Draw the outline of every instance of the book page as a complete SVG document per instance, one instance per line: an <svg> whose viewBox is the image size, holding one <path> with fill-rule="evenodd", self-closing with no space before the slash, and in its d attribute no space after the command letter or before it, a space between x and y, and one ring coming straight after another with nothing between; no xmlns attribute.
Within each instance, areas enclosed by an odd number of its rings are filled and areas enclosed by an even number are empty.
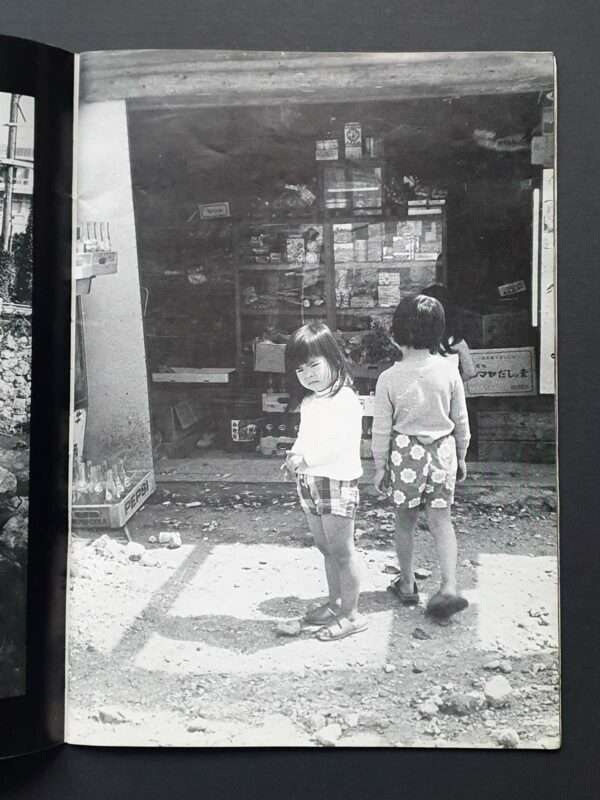
<svg viewBox="0 0 600 800"><path fill-rule="evenodd" d="M70 236L69 207L72 138L68 123L72 108L73 63L69 54L29 42L0 38L0 718L0 756L15 755L57 744L63 741L64 671L64 634L67 521L66 471L68 421L69 307L70 286L69 265Z"/></svg>
<svg viewBox="0 0 600 800"><path fill-rule="evenodd" d="M540 349L538 288L555 261L540 257L540 217L532 215L534 195L549 203L543 172L554 168L555 64L551 53L359 53L190 51L99 52L82 54L78 130L78 204L74 262L76 303L71 495L67 742L98 746L502 748L554 749L560 746L558 543L555 405L547 342ZM546 315L544 337L555 327Z"/></svg>

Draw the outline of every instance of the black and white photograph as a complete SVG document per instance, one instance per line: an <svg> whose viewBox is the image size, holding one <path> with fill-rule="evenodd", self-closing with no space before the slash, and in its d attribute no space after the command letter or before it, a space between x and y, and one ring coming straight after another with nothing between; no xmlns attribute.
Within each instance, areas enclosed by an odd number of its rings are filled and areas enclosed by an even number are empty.
<svg viewBox="0 0 600 800"><path fill-rule="evenodd" d="M30 430L32 278L33 272L33 223L32 204L34 193L34 98L0 91L0 429L0 699L20 696L25 693L27 657L26 636L29 493L29 434Z"/></svg>
<svg viewBox="0 0 600 800"><path fill-rule="evenodd" d="M71 532L68 576L66 742L109 746L556 749L561 745L556 404L556 74L551 52L422 52L418 53L126 50L83 53L80 58L73 269L73 401L70 443ZM2 241L3 275L22 257L32 230L16 216L28 198L16 188L33 167L0 141L10 232ZM16 379L11 454L21 457L27 422L15 413L27 396ZM1 350L17 363L16 345L26 345L26 313L1 320L21 328ZM18 480L4 502L11 532L24 508ZM15 293L2 308L26 302Z"/></svg>

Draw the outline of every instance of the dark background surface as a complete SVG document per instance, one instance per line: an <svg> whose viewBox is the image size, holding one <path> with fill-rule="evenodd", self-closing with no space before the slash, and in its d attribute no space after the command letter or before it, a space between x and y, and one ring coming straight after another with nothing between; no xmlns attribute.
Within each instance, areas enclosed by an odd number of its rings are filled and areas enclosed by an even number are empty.
<svg viewBox="0 0 600 800"><path fill-rule="evenodd" d="M0 28L2 34L31 37L66 49L201 48L300 50L553 50L557 56L559 73L558 176L560 480L561 500L561 591L563 658L563 747L561 752L385 751L118 751L66 747L0 764L0 789L9 798L162 798L166 796L216 798L279 797L468 798L472 794L487 800L510 797L585 799L598 797L597 754L600 741L597 678L599 656L597 563L600 499L597 482L600 441L597 413L600 387L598 313L600 299L598 158L597 135L600 128L598 89L600 69L597 40L600 16L597 3L587 0L574 4L536 0L486 0L475 4L466 0L406 2L331 0L327 2L188 0L104 0L100 3L59 0L3 0Z"/></svg>
<svg viewBox="0 0 600 800"><path fill-rule="evenodd" d="M17 40L0 40L0 91L23 93L35 97L34 124L35 187L33 200L32 395L31 399L28 562L27 573L26 686L25 695L3 700L0 706L0 754L20 752L29 747L44 747L63 738L65 577L67 536L67 480L69 384L70 247L72 152L72 91L69 87L73 70L73 57L68 53Z"/></svg>

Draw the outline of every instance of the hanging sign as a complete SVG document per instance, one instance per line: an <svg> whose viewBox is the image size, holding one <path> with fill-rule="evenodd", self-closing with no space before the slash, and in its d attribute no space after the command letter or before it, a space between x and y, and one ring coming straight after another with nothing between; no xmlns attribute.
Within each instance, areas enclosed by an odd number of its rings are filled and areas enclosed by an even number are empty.
<svg viewBox="0 0 600 800"><path fill-rule="evenodd" d="M501 297L510 297L517 294L522 293L526 291L526 286L525 281L519 280L514 282L501 285L498 286L498 292Z"/></svg>
<svg viewBox="0 0 600 800"><path fill-rule="evenodd" d="M230 217L230 209L229 202L216 202L218 203L204 204L199 204L198 207L199 215L201 219L207 219L226 218Z"/></svg>
<svg viewBox="0 0 600 800"><path fill-rule="evenodd" d="M533 347L518 348L482 349L470 350L478 374L465 384L465 393L467 397L486 396L531 396L536 394L535 352Z"/></svg>

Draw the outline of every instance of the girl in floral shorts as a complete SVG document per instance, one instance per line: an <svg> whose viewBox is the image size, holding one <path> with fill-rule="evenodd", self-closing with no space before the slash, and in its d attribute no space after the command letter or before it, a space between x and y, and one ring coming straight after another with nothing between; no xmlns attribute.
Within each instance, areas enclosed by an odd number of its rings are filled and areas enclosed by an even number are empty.
<svg viewBox="0 0 600 800"><path fill-rule="evenodd" d="M441 623L468 606L467 600L458 594L456 582L457 546L451 515L456 480L464 480L467 470L465 461L470 435L464 388L455 360L444 356L441 346L445 323L443 306L436 299L419 295L402 299L394 314L393 336L401 351L401 359L379 377L376 388L372 446L376 469L374 483L378 493L391 494L396 510L396 547L401 571L390 587L404 605L418 605L419 595L414 573L414 534L420 509L426 512L429 528L435 540L441 575L440 589L428 601L426 612Z"/></svg>

